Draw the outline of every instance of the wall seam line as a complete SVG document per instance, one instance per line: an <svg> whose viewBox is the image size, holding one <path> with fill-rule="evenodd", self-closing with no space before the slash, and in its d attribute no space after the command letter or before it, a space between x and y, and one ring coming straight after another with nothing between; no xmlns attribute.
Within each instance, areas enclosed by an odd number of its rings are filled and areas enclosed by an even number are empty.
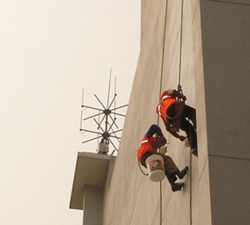
<svg viewBox="0 0 250 225"><path fill-rule="evenodd" d="M227 4L235 5L250 6L250 4L244 3L239 3L226 1L214 0L202 0L208 2L213 2Z"/></svg>

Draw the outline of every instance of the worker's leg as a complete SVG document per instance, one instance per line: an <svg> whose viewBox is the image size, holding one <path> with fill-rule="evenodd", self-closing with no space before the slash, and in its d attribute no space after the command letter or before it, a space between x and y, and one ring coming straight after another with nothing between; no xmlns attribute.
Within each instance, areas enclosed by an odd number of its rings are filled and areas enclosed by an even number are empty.
<svg viewBox="0 0 250 225"><path fill-rule="evenodd" d="M177 180L176 176L176 172L177 174L179 170L175 163L173 162L172 158L166 155L163 156L164 160L164 165L166 177L168 178L170 184L172 184Z"/></svg>
<svg viewBox="0 0 250 225"><path fill-rule="evenodd" d="M177 179L178 178L174 175L171 175L165 172L165 174L170 184L173 185Z"/></svg>
<svg viewBox="0 0 250 225"><path fill-rule="evenodd" d="M171 157L170 157L166 155L163 156L164 160L165 173L169 175L168 176L172 177L174 181L175 180L176 182L176 175L181 179L185 176L188 170L188 166L184 167L181 171L179 169L174 162Z"/></svg>
<svg viewBox="0 0 250 225"><path fill-rule="evenodd" d="M179 170L175 163L173 162L172 158L166 155L163 156L164 160L165 173L168 180L171 185L171 188L173 192L179 191L183 188L184 184L183 182L179 183L175 183L175 182L177 179L176 175L182 179L185 175L187 171L187 169L180 171Z"/></svg>
<svg viewBox="0 0 250 225"><path fill-rule="evenodd" d="M194 109L194 108L187 105L185 105L183 112L183 117L185 117L192 121L193 124L195 129L196 129L196 109Z"/></svg>
<svg viewBox="0 0 250 225"><path fill-rule="evenodd" d="M192 154L195 154L193 155L198 156L197 139L197 135L196 131L191 123L184 118L183 118L181 123L181 127L180 128L184 131L186 132L190 146Z"/></svg>
<svg viewBox="0 0 250 225"><path fill-rule="evenodd" d="M193 126L193 125L189 123L189 121L184 118L183 117L181 124L181 130L185 131L185 132L187 135L189 142L191 148L197 148L197 136L196 131Z"/></svg>
<svg viewBox="0 0 250 225"><path fill-rule="evenodd" d="M173 174L179 171L178 167L176 165L170 156L164 155L163 158L164 159L164 163L165 171L169 174Z"/></svg>

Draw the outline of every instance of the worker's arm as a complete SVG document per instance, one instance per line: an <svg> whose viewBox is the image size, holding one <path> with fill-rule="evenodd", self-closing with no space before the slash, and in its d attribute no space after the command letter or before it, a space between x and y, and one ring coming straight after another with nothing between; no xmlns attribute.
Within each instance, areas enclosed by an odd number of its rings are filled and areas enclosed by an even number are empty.
<svg viewBox="0 0 250 225"><path fill-rule="evenodd" d="M167 131L170 133L176 138L180 139L182 142L185 138L185 137L181 135L180 135L176 132L172 132L171 129L171 127L169 123L167 122L165 122L165 126Z"/></svg>
<svg viewBox="0 0 250 225"><path fill-rule="evenodd" d="M185 136L179 135L178 133L169 131L172 135L182 141L186 140L185 139Z"/></svg>
<svg viewBox="0 0 250 225"><path fill-rule="evenodd" d="M162 132L161 128L157 125L153 124L149 129L145 135L145 137L150 138L154 136L154 144L151 146L155 149L160 148L160 147L165 145L167 142L167 141Z"/></svg>

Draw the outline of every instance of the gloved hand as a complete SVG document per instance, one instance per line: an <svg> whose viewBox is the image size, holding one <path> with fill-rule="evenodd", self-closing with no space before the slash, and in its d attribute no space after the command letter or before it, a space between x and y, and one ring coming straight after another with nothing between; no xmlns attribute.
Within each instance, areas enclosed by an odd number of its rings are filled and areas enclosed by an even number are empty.
<svg viewBox="0 0 250 225"><path fill-rule="evenodd" d="M183 141L187 138L185 136L179 135L178 139L179 138L182 142Z"/></svg>
<svg viewBox="0 0 250 225"><path fill-rule="evenodd" d="M166 144L167 142L166 138L163 136L156 136L154 140L154 147L157 148L161 147L161 146Z"/></svg>
<svg viewBox="0 0 250 225"><path fill-rule="evenodd" d="M167 145L162 145L159 149L159 154L164 155L165 155L165 154L167 151Z"/></svg>

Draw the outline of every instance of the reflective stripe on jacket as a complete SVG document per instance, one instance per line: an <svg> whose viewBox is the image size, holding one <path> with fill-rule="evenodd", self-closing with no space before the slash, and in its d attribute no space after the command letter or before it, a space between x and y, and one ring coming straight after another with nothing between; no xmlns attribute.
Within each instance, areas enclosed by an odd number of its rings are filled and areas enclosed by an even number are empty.
<svg viewBox="0 0 250 225"><path fill-rule="evenodd" d="M144 154L149 152L156 153L157 151L157 149L155 149L151 146L154 146L155 138L153 137L143 137L141 141L141 145L138 150L138 155L137 153L138 160L141 164L142 162L142 158Z"/></svg>
<svg viewBox="0 0 250 225"><path fill-rule="evenodd" d="M164 96L161 103L158 105L156 110L157 112L165 122L167 121L167 117L166 114L167 110L172 104L176 102L176 98L174 97L168 96Z"/></svg>

